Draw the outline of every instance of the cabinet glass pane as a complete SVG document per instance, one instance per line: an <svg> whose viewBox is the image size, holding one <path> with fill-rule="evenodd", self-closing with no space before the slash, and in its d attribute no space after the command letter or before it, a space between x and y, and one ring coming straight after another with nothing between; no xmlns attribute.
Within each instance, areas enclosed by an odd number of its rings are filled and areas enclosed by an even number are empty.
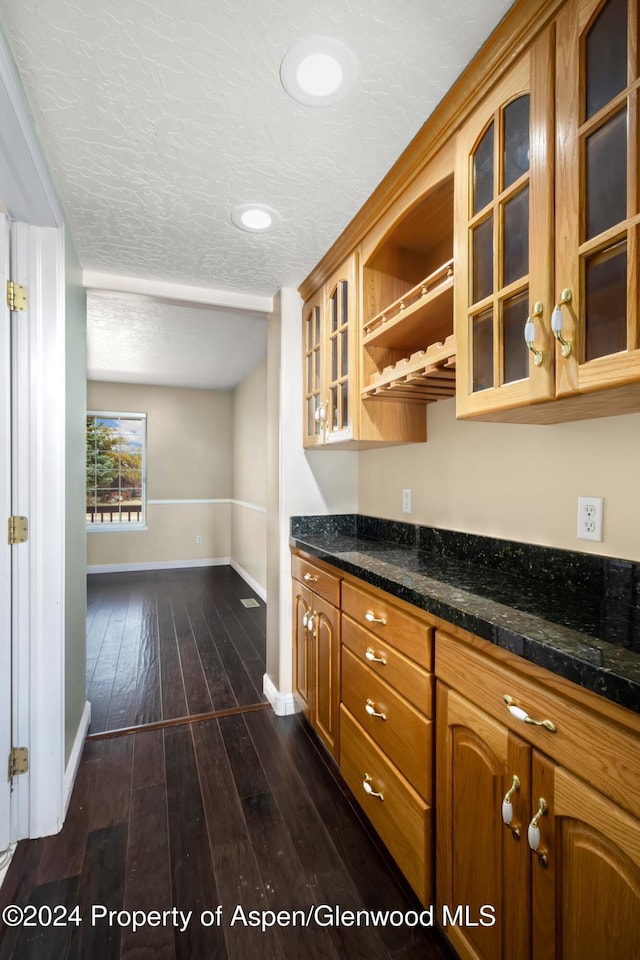
<svg viewBox="0 0 640 960"><path fill-rule="evenodd" d="M504 351L504 382L508 383L526 378L528 374L528 352L524 338L524 328L528 315L528 291L525 292L505 301L502 308L503 345Z"/></svg>
<svg viewBox="0 0 640 960"><path fill-rule="evenodd" d="M340 285L341 291L341 325L343 326L348 323L348 281L341 281Z"/></svg>
<svg viewBox="0 0 640 960"><path fill-rule="evenodd" d="M338 339L335 335L331 340L331 380L336 381L338 377Z"/></svg>
<svg viewBox="0 0 640 960"><path fill-rule="evenodd" d="M336 331L338 324L338 307L337 288L330 297L330 326L331 332Z"/></svg>
<svg viewBox="0 0 640 960"><path fill-rule="evenodd" d="M333 386L330 391L331 399L331 409L330 422L332 430L338 430L338 397L337 392L338 390L337 386Z"/></svg>
<svg viewBox="0 0 640 960"><path fill-rule="evenodd" d="M626 218L627 192L627 112L625 108L586 139L586 240L593 237Z"/></svg>
<svg viewBox="0 0 640 960"><path fill-rule="evenodd" d="M585 359L588 360L627 350L626 300L627 284L627 244L623 242L587 260L585 266Z"/></svg>
<svg viewBox="0 0 640 960"><path fill-rule="evenodd" d="M585 55L586 119L590 118L627 86L627 4L626 0L609 0L602 9L586 36Z"/></svg>
<svg viewBox="0 0 640 960"><path fill-rule="evenodd" d="M348 370L348 330L343 330L341 334L341 376L343 377L347 376Z"/></svg>
<svg viewBox="0 0 640 960"><path fill-rule="evenodd" d="M317 348L315 351L315 375L314 390L319 391L320 389L320 350Z"/></svg>
<svg viewBox="0 0 640 960"><path fill-rule="evenodd" d="M348 382L343 382L341 386L341 412L342 426L344 429L347 425L349 419L348 414Z"/></svg>
<svg viewBox="0 0 640 960"><path fill-rule="evenodd" d="M529 270L529 190L527 186L507 202L504 206L503 263L503 278L502 282L504 286L526 275Z"/></svg>
<svg viewBox="0 0 640 960"><path fill-rule="evenodd" d="M494 123L492 122L481 139L473 156L473 214L477 213L493 199L494 191Z"/></svg>
<svg viewBox="0 0 640 960"><path fill-rule="evenodd" d="M315 338L314 343L319 345L320 341L320 311L318 307L314 308L315 316Z"/></svg>
<svg viewBox="0 0 640 960"><path fill-rule="evenodd" d="M493 292L493 215L491 215L473 230L472 241L473 274L472 303L478 302Z"/></svg>
<svg viewBox="0 0 640 960"><path fill-rule="evenodd" d="M493 365L493 310L488 310L471 319L472 327L473 373L473 391L477 392L494 386Z"/></svg>
<svg viewBox="0 0 640 960"><path fill-rule="evenodd" d="M529 94L512 101L504 110L504 153L503 160L504 170L503 174L504 180L503 189L509 186L529 170L529 134L530 100Z"/></svg>
<svg viewBox="0 0 640 960"><path fill-rule="evenodd" d="M314 402L314 398L310 397L307 401L307 425L306 436L313 436L314 432L315 423L314 418L315 406Z"/></svg>
<svg viewBox="0 0 640 960"><path fill-rule="evenodd" d="M313 384L312 380L313 374L313 355L309 354L307 358L307 368L306 389L306 393L310 392L313 388Z"/></svg>

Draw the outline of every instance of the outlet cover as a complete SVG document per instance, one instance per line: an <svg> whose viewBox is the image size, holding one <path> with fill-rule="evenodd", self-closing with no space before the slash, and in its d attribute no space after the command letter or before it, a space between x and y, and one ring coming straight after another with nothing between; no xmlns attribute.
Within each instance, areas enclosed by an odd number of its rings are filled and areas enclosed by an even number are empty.
<svg viewBox="0 0 640 960"><path fill-rule="evenodd" d="M578 497L578 522L577 535L579 539L598 541L602 541L603 515L603 497Z"/></svg>
<svg viewBox="0 0 640 960"><path fill-rule="evenodd" d="M402 496L402 512L406 514L412 514L412 489L403 489Z"/></svg>

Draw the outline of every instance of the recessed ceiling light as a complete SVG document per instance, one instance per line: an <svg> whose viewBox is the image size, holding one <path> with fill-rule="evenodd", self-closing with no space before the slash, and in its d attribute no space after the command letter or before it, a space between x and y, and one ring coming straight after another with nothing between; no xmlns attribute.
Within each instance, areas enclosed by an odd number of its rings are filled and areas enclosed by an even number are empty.
<svg viewBox="0 0 640 960"><path fill-rule="evenodd" d="M235 226L242 230L253 233L264 233L271 229L279 220L279 214L272 208L263 204L244 204L235 207L231 213L231 220Z"/></svg>
<svg viewBox="0 0 640 960"><path fill-rule="evenodd" d="M281 81L286 92L296 101L309 106L323 106L336 102L346 96L356 83L359 73L358 63L352 51L340 41L327 37L309 37L298 42L288 51L282 61L280 71Z"/></svg>

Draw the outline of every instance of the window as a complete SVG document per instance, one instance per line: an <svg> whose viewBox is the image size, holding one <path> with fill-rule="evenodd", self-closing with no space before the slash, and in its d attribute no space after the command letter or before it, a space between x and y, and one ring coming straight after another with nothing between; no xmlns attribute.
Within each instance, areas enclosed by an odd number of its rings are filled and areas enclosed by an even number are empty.
<svg viewBox="0 0 640 960"><path fill-rule="evenodd" d="M138 413L91 412L87 413L86 456L87 497L86 506L86 519L89 530L139 529L145 526L145 491L146 415Z"/></svg>

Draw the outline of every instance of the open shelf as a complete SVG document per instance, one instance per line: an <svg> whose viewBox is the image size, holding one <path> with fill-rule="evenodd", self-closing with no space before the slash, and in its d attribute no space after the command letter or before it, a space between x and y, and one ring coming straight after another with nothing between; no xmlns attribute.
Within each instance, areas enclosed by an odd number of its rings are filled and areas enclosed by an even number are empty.
<svg viewBox="0 0 640 960"><path fill-rule="evenodd" d="M453 311L453 260L451 259L413 287L365 324L364 331L363 345L391 348L409 349L424 342L426 329L433 335L434 340L451 332Z"/></svg>
<svg viewBox="0 0 640 960"><path fill-rule="evenodd" d="M454 336L450 335L444 342L431 345L425 350L419 350L410 356L384 368L381 372L372 376L369 385L362 390L363 399L378 398L394 400L410 400L421 403L428 403L455 396L455 373L456 349Z"/></svg>

